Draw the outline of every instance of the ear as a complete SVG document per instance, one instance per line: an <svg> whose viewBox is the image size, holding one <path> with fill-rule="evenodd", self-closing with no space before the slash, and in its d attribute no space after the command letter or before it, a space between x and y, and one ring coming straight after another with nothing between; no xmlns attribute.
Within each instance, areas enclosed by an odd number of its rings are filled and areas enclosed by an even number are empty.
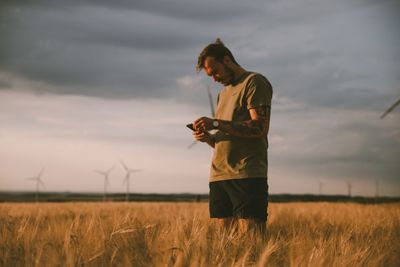
<svg viewBox="0 0 400 267"><path fill-rule="evenodd" d="M227 65L228 65L232 63L232 61L229 56L225 55L223 59L223 63Z"/></svg>

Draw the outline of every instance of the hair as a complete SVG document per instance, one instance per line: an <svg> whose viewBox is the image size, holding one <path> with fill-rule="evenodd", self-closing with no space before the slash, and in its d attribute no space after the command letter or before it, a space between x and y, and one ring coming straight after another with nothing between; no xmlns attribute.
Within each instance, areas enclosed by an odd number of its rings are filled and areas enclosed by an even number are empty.
<svg viewBox="0 0 400 267"><path fill-rule="evenodd" d="M206 58L208 57L212 57L217 61L221 63L222 63L225 56L227 56L237 65L239 65L236 61L231 52L218 37L215 42L208 45L203 49L198 57L198 61L196 67L196 71L201 71L204 67L204 63Z"/></svg>

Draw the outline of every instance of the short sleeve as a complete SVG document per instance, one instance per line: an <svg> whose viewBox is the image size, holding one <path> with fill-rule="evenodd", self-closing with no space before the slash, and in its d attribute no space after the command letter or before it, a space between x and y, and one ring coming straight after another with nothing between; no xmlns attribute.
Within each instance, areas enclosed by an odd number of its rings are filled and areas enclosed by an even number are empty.
<svg viewBox="0 0 400 267"><path fill-rule="evenodd" d="M271 102L273 90L271 85L269 81L265 77L260 74L256 74L250 77L248 82L246 86L246 93L245 97L248 110L254 108L261 106L265 106L271 107Z"/></svg>

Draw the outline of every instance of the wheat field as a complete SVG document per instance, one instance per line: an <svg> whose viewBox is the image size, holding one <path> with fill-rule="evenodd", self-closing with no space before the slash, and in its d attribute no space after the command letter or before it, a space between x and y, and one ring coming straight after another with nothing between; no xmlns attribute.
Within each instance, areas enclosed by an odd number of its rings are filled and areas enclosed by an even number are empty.
<svg viewBox="0 0 400 267"><path fill-rule="evenodd" d="M104 203L28 203L16 204L6 203L0 204L0 266L353 266L400 266L400 204L367 205L343 203L291 203L285 204L271 203L269 209L268 232L266 240L255 236L241 235L234 231L223 231L209 219L207 203L127 203L108 202Z"/></svg>

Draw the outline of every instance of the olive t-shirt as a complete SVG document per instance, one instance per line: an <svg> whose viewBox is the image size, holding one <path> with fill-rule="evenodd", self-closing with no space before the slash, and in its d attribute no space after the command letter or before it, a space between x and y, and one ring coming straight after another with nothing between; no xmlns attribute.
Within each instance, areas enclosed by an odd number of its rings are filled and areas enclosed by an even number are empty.
<svg viewBox="0 0 400 267"><path fill-rule="evenodd" d="M233 179L251 178L258 177L267 177L267 156L268 140L265 138L246 138L234 136L218 130L215 134L215 145L211 169L210 182ZM244 121L251 120L249 109L264 105L271 106L272 91L272 87L268 80L261 74L249 72L245 72L231 85L225 87L218 95L215 118L230 121Z"/></svg>

